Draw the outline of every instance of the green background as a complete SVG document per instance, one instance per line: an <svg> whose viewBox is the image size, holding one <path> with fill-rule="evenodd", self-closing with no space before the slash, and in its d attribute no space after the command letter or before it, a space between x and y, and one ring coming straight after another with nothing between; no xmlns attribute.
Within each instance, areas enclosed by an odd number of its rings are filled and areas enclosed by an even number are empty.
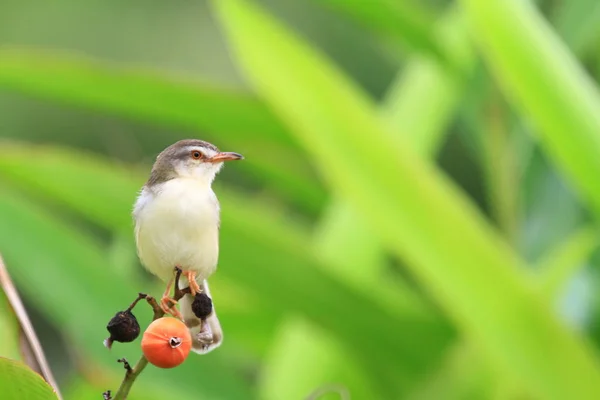
<svg viewBox="0 0 600 400"><path fill-rule="evenodd" d="M427 0L349 0L77 1L4 0L0 8L0 251L26 303L65 399L98 399L106 389L116 390L124 373L116 358L138 359L140 344L116 344L110 352L102 346L107 321L142 292L159 295L162 285L140 267L133 241L131 208L157 153L176 140L195 137L210 141L223 150L243 153L245 161L227 165L214 184L222 206L221 252L218 272L211 279L211 292L225 332L224 346L205 356L191 355L181 367L164 371L150 366L133 386L132 399L399 399L595 399L600 391L600 307L596 224L600 213L600 3L594 0ZM12 315L2 304L0 356L19 359ZM149 323L152 312L143 303L134 310L143 327Z"/></svg>

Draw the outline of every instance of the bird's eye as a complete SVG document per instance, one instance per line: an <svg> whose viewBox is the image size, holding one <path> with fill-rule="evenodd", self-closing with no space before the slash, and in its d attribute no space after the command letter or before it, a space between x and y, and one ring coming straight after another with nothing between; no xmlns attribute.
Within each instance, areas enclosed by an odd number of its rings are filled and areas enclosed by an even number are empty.
<svg viewBox="0 0 600 400"><path fill-rule="evenodd" d="M201 159L204 157L203 153L197 150L193 150L191 153L191 157L196 160L200 160Z"/></svg>

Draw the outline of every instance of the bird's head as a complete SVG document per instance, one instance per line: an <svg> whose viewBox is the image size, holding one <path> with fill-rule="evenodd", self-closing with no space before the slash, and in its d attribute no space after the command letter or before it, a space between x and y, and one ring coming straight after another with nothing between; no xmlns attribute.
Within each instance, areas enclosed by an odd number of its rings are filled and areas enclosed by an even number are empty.
<svg viewBox="0 0 600 400"><path fill-rule="evenodd" d="M244 157L238 153L228 152L220 152L217 147L205 141L193 139L179 141L170 146L159 154L153 167L151 175L147 185L159 184L175 178L192 178L210 185L222 167L225 161L240 160Z"/></svg>

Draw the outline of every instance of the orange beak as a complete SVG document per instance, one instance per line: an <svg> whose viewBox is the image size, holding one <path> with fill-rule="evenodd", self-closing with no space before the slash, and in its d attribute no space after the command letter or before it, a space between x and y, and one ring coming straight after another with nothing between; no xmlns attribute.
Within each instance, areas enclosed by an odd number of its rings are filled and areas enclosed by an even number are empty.
<svg viewBox="0 0 600 400"><path fill-rule="evenodd" d="M238 160L242 160L244 157L240 154L233 152L220 152L215 155L208 160L209 162L216 163L220 162Z"/></svg>

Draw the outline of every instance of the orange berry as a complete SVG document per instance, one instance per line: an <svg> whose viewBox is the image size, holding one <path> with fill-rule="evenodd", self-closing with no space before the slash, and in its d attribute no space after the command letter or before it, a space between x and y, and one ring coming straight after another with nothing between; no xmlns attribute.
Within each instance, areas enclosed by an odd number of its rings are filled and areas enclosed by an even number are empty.
<svg viewBox="0 0 600 400"><path fill-rule="evenodd" d="M149 362L158 367L163 368L172 368L181 364L187 357L192 346L192 341L190 333L188 329L184 323L177 319L169 317L163 317L152 322L145 331L141 343L142 351Z"/></svg>

